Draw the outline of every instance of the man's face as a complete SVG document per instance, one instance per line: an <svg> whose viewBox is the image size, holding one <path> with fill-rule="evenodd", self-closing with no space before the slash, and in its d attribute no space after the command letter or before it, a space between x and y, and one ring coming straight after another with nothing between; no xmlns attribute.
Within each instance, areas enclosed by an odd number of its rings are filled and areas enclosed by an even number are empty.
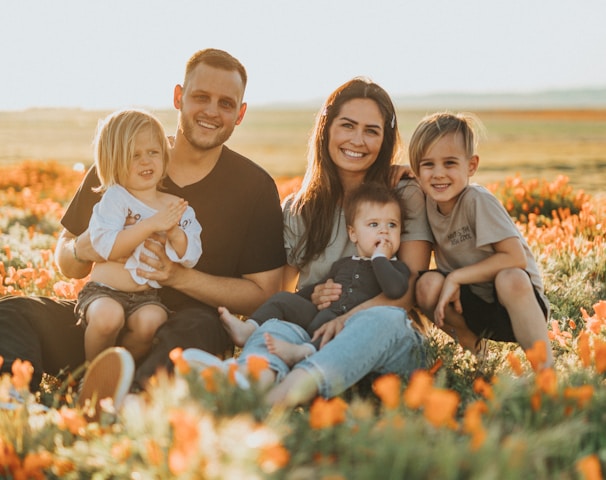
<svg viewBox="0 0 606 480"><path fill-rule="evenodd" d="M180 110L179 121L179 130L193 147L203 150L209 150L219 146L226 142L231 135L236 125L240 123L247 107L242 102L244 87L241 77L237 71L229 71L212 67L202 63L194 69L186 80L186 85L175 87L174 106Z"/></svg>

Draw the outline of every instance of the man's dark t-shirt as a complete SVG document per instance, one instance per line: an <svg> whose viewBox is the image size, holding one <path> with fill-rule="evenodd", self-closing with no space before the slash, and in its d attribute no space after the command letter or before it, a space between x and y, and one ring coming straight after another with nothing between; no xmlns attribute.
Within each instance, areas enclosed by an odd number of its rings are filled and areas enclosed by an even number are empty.
<svg viewBox="0 0 606 480"><path fill-rule="evenodd" d="M202 243L203 253L195 269L212 275L238 278L245 274L259 273L277 268L286 263L283 239L283 221L277 189L274 181L262 168L248 159L224 146L220 157L214 169L203 179L190 185L179 187L168 177L163 180L165 191L185 199L194 210L197 218L202 227ZM100 184L93 166L84 179L61 221L62 225L74 235L81 235L87 228L93 208L101 196L91 190ZM162 300L170 309L177 310L199 302L194 299L173 289L166 287L161 289Z"/></svg>

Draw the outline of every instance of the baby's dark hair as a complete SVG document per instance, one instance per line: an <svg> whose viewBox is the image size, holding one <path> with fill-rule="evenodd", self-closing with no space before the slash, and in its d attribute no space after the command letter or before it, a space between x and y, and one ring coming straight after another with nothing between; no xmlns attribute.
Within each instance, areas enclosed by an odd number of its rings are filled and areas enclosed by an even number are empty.
<svg viewBox="0 0 606 480"><path fill-rule="evenodd" d="M381 205L392 203L396 204L402 210L399 196L396 190L391 189L384 185L376 182L362 184L347 195L344 206L344 211L346 223L349 226L353 225L359 206L363 203L373 203ZM401 223L404 220L401 213Z"/></svg>

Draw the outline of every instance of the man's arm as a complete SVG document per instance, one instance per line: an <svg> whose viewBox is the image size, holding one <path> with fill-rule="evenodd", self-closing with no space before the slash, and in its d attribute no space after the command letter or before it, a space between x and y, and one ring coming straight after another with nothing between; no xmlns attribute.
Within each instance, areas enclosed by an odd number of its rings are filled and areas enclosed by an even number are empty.
<svg viewBox="0 0 606 480"><path fill-rule="evenodd" d="M100 261L104 261L93 248L87 231L80 236L76 236L64 228L59 237L55 251L55 260L62 274L67 277L78 279L86 277L92 269L93 262Z"/></svg>
<svg viewBox="0 0 606 480"><path fill-rule="evenodd" d="M140 258L156 270L154 271L137 270L138 275L148 279L157 280L161 285L171 287L206 304L214 307L225 306L231 311L244 315L249 315L253 312L272 295L280 290L282 282L283 267L267 271L244 275L240 278L221 277L184 267L169 260L162 245L155 242L147 241L145 245L151 251L159 257L155 259L143 254Z"/></svg>

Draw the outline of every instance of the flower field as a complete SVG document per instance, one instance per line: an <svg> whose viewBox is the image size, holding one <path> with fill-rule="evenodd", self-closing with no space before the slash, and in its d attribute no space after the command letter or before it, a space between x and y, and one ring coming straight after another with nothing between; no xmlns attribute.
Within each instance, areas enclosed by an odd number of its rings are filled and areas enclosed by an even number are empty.
<svg viewBox="0 0 606 480"><path fill-rule="evenodd" d="M150 392L129 397L121 412L105 411L100 423L88 423L74 405L71 381L58 384L47 378L40 399L27 392L32 367L26 362L14 362L13 375L0 377L0 402L11 403L15 409L0 409L0 479L60 479L327 479L601 479L606 471L606 259L605 248L606 198L572 190L564 176L551 182L515 176L489 186L507 208L528 241L541 267L552 308L549 331L556 362L553 368L541 368L546 346L539 344L525 353L512 344L489 343L488 355L479 361L436 330L430 332L429 349L432 368L415 372L409 380L390 375L368 379L339 398L314 400L310 405L290 411L269 410L262 401L264 393L255 380L266 366L264 359L252 358L248 366L252 384L250 390L239 390L231 372L226 375L210 369L197 374L189 369L178 349L170 354L178 373L173 379L158 375ZM84 282L62 278L53 263L53 250L61 227L58 220L84 174L54 163L28 163L0 170L0 295L44 295L73 299ZM278 179L281 196L297 188L299 179ZM11 401L10 390L17 390L25 400L25 406Z"/></svg>

